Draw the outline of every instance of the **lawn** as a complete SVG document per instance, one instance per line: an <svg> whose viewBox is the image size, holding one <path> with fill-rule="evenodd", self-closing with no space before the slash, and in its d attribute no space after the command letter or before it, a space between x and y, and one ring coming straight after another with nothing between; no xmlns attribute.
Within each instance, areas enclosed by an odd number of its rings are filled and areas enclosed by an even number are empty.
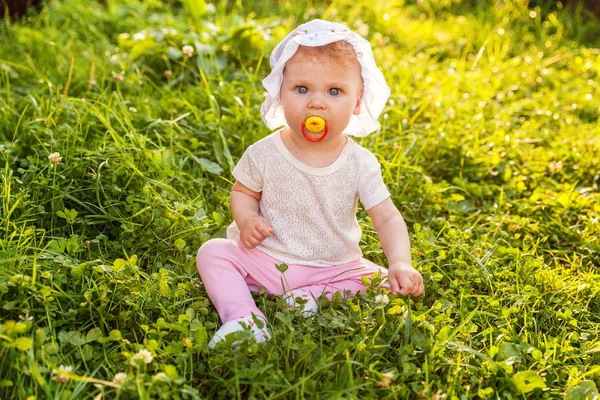
<svg viewBox="0 0 600 400"><path fill-rule="evenodd" d="M425 0L296 2L161 0L51 1L19 21L0 21L0 399L180 399L321 398L507 399L538 398L597 399L600 381L600 21L582 8L557 6L547 1ZM283 300L258 292L254 298L270 320L273 337L268 343L245 342L234 350L222 345L212 351L205 346L220 323L195 269L196 250L209 238L223 237L230 220L229 193L233 180L230 172L246 147L270 133L259 116L270 51L296 24L318 17L344 22L369 40L393 93L381 119L381 130L359 141L380 159L385 182L409 226L414 264L424 277L426 294L418 298L391 297L384 303L378 277L368 283L367 293L347 302L335 298L311 319L286 310ZM386 265L380 244L365 211L359 210L365 257Z"/></svg>

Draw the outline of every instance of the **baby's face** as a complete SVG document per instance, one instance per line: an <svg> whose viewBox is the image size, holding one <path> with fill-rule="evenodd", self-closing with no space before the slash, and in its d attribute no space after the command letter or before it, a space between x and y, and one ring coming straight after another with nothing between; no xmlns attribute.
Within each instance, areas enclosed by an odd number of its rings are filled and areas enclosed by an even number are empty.
<svg viewBox="0 0 600 400"><path fill-rule="evenodd" d="M310 116L320 116L325 120L329 128L329 132L325 140L330 140L339 136L349 123L352 114L359 115L363 84L359 64L343 65L332 60L329 55L309 53L299 48L295 55L286 63L280 94L280 100L288 126L297 134L302 135L302 123ZM320 137L322 133L313 133L310 137Z"/></svg>

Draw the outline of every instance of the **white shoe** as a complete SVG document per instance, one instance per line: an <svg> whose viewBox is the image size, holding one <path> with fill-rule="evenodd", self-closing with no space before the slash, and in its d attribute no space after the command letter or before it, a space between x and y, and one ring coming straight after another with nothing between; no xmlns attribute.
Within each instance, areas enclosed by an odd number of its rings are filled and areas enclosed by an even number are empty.
<svg viewBox="0 0 600 400"><path fill-rule="evenodd" d="M319 308L318 304L311 294L301 289L296 289L287 292L284 294L287 306L291 309L296 309L301 308L302 312L302 316L306 318L311 316L317 313ZM298 302L298 298L306 301L301 304Z"/></svg>
<svg viewBox="0 0 600 400"><path fill-rule="evenodd" d="M232 333L246 330L250 330L253 334L256 342L263 342L271 338L271 336L267 330L266 326L267 326L266 320L265 320L252 314L233 320L229 321L223 324L215 333L208 344L208 348L214 348L217 343L225 339L226 336ZM232 343L232 347L236 347L240 342L236 341ZM261 322L263 327L259 329Z"/></svg>

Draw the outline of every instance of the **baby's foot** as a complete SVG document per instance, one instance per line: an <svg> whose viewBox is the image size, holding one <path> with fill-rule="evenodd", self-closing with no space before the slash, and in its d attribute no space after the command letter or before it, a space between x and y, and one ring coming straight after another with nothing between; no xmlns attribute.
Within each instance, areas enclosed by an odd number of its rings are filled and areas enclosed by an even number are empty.
<svg viewBox="0 0 600 400"><path fill-rule="evenodd" d="M267 323L262 317L258 317L251 314L225 323L217 330L208 344L208 348L214 348L217 343L225 339L226 335L236 332L243 331L249 328L252 332L257 343L258 342L263 342L270 339L270 335L266 328ZM232 343L232 347L236 347L240 342L236 341ZM263 327L259 327L260 324Z"/></svg>
<svg viewBox="0 0 600 400"><path fill-rule="evenodd" d="M301 308L302 312L302 316L306 318L311 316L315 314L318 310L318 305L316 301L311 294L301 289L297 289L286 292L284 295L288 308L293 309ZM299 298L306 301L301 304L296 300Z"/></svg>

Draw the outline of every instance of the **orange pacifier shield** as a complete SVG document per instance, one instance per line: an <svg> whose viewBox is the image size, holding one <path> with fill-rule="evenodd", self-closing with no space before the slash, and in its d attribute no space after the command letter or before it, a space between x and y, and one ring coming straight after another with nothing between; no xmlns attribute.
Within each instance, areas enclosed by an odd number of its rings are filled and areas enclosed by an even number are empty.
<svg viewBox="0 0 600 400"><path fill-rule="evenodd" d="M308 140L313 142L317 142L323 140L326 136L328 132L328 127L325 121L322 117L316 116L308 117L302 125L302 132L304 137ZM313 138L307 135L306 131L313 133L323 132L323 135L317 138Z"/></svg>

